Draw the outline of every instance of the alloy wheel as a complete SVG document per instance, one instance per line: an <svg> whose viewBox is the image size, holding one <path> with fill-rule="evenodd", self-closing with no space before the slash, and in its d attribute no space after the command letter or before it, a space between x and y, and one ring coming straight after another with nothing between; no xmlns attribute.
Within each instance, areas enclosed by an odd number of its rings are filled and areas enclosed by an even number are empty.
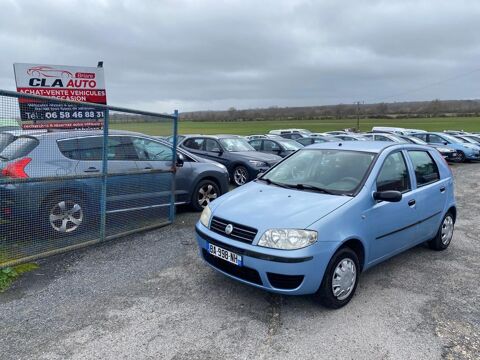
<svg viewBox="0 0 480 360"><path fill-rule="evenodd" d="M206 207L209 203L218 197L218 195L217 191L213 185L209 183L207 183L201 187L200 188L198 192L198 203L202 208Z"/></svg>
<svg viewBox="0 0 480 360"><path fill-rule="evenodd" d="M70 233L78 229L82 224L84 219L84 215L82 207L76 202L71 200L61 201L54 205L50 210L49 219L51 227L56 231L60 233Z"/></svg>
<svg viewBox="0 0 480 360"><path fill-rule="evenodd" d="M450 242L453 236L454 226L453 218L449 215L447 215L444 220L442 224L441 233L441 240L444 245L448 245Z"/></svg>
<svg viewBox="0 0 480 360"><path fill-rule="evenodd" d="M237 167L234 172L234 178L235 184L239 186L244 185L247 181L248 177L248 173L246 169L243 167Z"/></svg>

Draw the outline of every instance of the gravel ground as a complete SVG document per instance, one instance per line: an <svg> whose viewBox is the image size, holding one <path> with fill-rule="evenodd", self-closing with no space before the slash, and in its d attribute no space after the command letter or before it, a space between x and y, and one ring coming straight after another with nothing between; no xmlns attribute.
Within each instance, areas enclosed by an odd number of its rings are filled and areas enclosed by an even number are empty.
<svg viewBox="0 0 480 360"><path fill-rule="evenodd" d="M179 214L175 225L41 261L39 269L25 276L0 297L0 359L256 359L325 359L329 358L360 359L480 359L480 252L478 244L480 229L478 218L480 211L479 179L480 164L454 165L459 212L455 235L451 245L446 252L433 252L423 246L416 247L362 274L357 293L349 305L337 311L323 309L309 297L285 297L271 294L235 282L210 269L198 258L193 228L199 214L184 211Z"/></svg>

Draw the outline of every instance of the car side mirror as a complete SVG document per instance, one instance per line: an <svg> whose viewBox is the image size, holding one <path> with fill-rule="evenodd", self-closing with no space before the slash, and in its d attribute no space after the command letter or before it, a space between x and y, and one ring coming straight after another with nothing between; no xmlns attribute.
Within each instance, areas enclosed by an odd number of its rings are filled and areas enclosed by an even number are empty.
<svg viewBox="0 0 480 360"><path fill-rule="evenodd" d="M176 166L177 167L183 167L185 161L185 157L182 153L178 153L177 151Z"/></svg>
<svg viewBox="0 0 480 360"><path fill-rule="evenodd" d="M446 141L443 142L444 145L448 145L448 142Z"/></svg>
<svg viewBox="0 0 480 360"><path fill-rule="evenodd" d="M398 202L402 200L402 193L398 191L391 190L387 190L387 191L374 192L373 195L374 200L381 201L394 202Z"/></svg>

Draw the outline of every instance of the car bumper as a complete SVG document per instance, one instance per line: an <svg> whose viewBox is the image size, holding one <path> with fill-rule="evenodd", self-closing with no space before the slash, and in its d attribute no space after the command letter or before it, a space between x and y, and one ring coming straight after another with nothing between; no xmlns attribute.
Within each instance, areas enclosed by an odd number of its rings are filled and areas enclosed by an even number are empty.
<svg viewBox="0 0 480 360"><path fill-rule="evenodd" d="M227 276L244 283L272 292L288 295L300 295L316 293L322 281L324 272L332 255L336 249L337 243L331 242L322 242L320 246L312 246L297 250L275 250L251 245L226 238L209 230L201 224L196 225L196 236L200 255L211 267ZM208 242L242 256L242 266L238 266L210 255L207 250Z"/></svg>

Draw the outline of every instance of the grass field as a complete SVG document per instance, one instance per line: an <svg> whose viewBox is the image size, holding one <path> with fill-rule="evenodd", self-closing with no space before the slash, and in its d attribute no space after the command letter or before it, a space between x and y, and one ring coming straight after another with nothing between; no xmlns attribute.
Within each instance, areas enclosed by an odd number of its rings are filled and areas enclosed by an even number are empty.
<svg viewBox="0 0 480 360"><path fill-rule="evenodd" d="M356 120L347 119L349 120L299 120L257 121L215 122L205 122L179 121L179 133L184 134L236 134L240 135L263 134L273 129L284 128L303 128L308 129L314 132L322 132L356 127ZM362 119L360 122L360 130L367 131L371 130L372 126L389 126L420 129L432 131L439 131L447 129L453 130L460 129L467 131L480 131L480 117L453 117L449 118L407 119ZM121 123L111 124L111 128L141 132L152 135L168 135L172 133L171 124L147 122L149 123Z"/></svg>

